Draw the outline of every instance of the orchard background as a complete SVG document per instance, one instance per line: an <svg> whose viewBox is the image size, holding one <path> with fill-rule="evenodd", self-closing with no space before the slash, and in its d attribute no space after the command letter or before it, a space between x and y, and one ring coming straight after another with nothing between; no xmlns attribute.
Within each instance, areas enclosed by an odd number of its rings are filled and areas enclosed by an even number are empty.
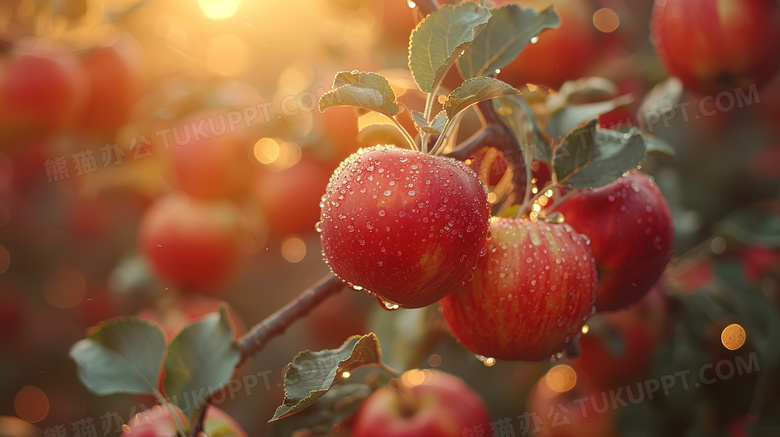
<svg viewBox="0 0 780 437"><path fill-rule="evenodd" d="M540 11L553 3L555 19L542 13L520 56L495 76L520 91L521 98L485 101L462 112L459 128L441 149L471 166L486 185L494 214L515 215L527 188L536 196L529 214L543 215L559 198L544 195L551 168L529 160L534 178L525 178L523 148L509 149L500 139L513 132L512 111L533 113L532 142L550 143L591 118L602 129L635 129L649 153L641 161L641 172L652 175L670 210L674 225L673 256L657 283L628 309L600 312L581 326L578 346L537 362L497 360L468 350L454 339L436 304L403 310L326 279L331 271L321 255L320 202L332 172L358 148L390 143L408 149L407 138L385 116L344 106L319 110L338 72L360 84L369 70L385 76L401 109L395 120L413 137L435 138L443 127L412 116L406 107L422 112L427 100L409 70L409 35L436 2L407 3L400 0L179 1L95 0L8 0L0 8L0 437L118 436L135 415L159 403L151 394L117 394L124 380L84 381L73 358L73 346L111 319L138 324L126 341L144 357L160 334L162 348L186 326L201 321L167 355L204 349L203 373L216 382L189 400L211 399L209 408L178 404L196 425L199 411L225 411L206 416L205 430L215 435L306 435L313 433L358 434L362 422L353 418L362 401L383 384L411 388L443 382L457 388L455 406L445 398L435 401L440 416L466 405L464 389L445 372L463 380L487 407L482 421L459 426L446 435L649 436L780 436L780 202L780 76L780 4L774 0L687 2L657 0L653 34L652 0L572 0L519 2ZM336 290L283 333L250 353L231 343L313 285ZM337 350L330 356L300 360L297 382L340 380L312 407L270 423L293 380L286 368L299 351ZM382 350L382 365L350 368L334 365L357 341L342 346L350 336L375 333ZM608 253L617 272L647 269L648 258L632 259L637 243L630 238ZM440 84L445 96L463 82L453 67ZM376 355L372 337L361 337L362 352ZM648 227L647 237L661 245L660 230Z"/></svg>

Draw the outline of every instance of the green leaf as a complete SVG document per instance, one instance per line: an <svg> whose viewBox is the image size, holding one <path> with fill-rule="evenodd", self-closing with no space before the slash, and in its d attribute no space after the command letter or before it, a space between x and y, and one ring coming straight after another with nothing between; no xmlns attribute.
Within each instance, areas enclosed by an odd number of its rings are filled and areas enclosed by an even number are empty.
<svg viewBox="0 0 780 437"><path fill-rule="evenodd" d="M381 363L381 350L375 334L370 333L362 336L354 336L350 338L339 348L313 352L308 350L299 353L290 364L285 374L285 398L282 405L278 407L271 421L278 420L304 410L325 394L337 380L341 378L342 374L367 365Z"/></svg>
<svg viewBox="0 0 780 437"><path fill-rule="evenodd" d="M536 124L535 115L524 99L518 96L510 95L511 96L500 97L493 100L493 104L497 114L502 121L514 134L520 144L532 144L534 158L549 161L551 157L552 153L550 145L539 136L540 128ZM529 139L529 130L527 124L531 126L531 135Z"/></svg>
<svg viewBox="0 0 780 437"><path fill-rule="evenodd" d="M447 120L447 115L445 110L441 110L437 115L431 123L430 127L436 131L441 132L444 128L446 124Z"/></svg>
<svg viewBox="0 0 780 437"><path fill-rule="evenodd" d="M446 113L443 109L433 120L429 126L422 113L415 111L411 111L412 116L416 126L421 131L430 134L440 134L446 124L447 118Z"/></svg>
<svg viewBox="0 0 780 437"><path fill-rule="evenodd" d="M653 120L651 119L661 120L662 115L675 111L684 94L684 88L680 80L674 77L670 78L656 85L645 97L641 103L637 114L640 120Z"/></svg>
<svg viewBox="0 0 780 437"><path fill-rule="evenodd" d="M567 105L577 105L605 101L614 97L618 94L619 88L617 84L610 80L602 77L592 76L565 82L560 88L557 93L549 95L547 99L548 108L552 108L551 112Z"/></svg>
<svg viewBox="0 0 780 437"><path fill-rule="evenodd" d="M431 93L441 81L455 60L472 41L487 23L491 15L489 10L474 3L468 2L456 5L446 5L435 11L423 20L412 33L409 51L409 66L415 81L422 92Z"/></svg>
<svg viewBox="0 0 780 437"><path fill-rule="evenodd" d="M158 394L157 384L166 350L165 335L160 327L136 317L119 317L103 323L95 328L88 337L75 343L70 350L70 356L77 364L79 380L92 392L99 395L106 395L120 393Z"/></svg>
<svg viewBox="0 0 780 437"><path fill-rule="evenodd" d="M227 310L223 305L219 313L210 314L199 321L184 328L171 342L165 365L164 385L166 394L173 403L182 409L186 416L190 418L204 399L223 388L226 383L230 381L240 360L240 349L233 339L233 330L228 319Z"/></svg>
<svg viewBox="0 0 780 437"><path fill-rule="evenodd" d="M646 153L661 156L668 159L674 159L676 155L675 149L667 142L661 138L644 132L640 132L645 142L647 148Z"/></svg>
<svg viewBox="0 0 780 437"><path fill-rule="evenodd" d="M576 105L568 105L560 107L551 113L548 128L548 134L552 137L561 137L574 128L587 121L618 108L630 105L634 100L631 95L623 95L608 101Z"/></svg>
<svg viewBox="0 0 780 437"><path fill-rule="evenodd" d="M441 319L436 306L431 305L423 308L411 309L400 311L389 312L378 307L374 308L371 314L370 327L376 334L386 353L387 364L402 371L418 367L436 344L441 340L449 338L447 333L437 328Z"/></svg>
<svg viewBox="0 0 780 437"><path fill-rule="evenodd" d="M597 120L593 119L569 132L554 153L553 166L560 184L579 189L600 187L614 181L625 172L631 169L636 168L645 155L646 146L640 133L635 130L628 135L615 130L597 129Z"/></svg>
<svg viewBox="0 0 780 437"><path fill-rule="evenodd" d="M396 97L394 91L386 78L379 74L371 72L338 72L335 77L332 89L323 95L319 101L319 110L323 111L334 106L352 106L378 112L389 117L395 116L400 110L396 103Z"/></svg>
<svg viewBox="0 0 780 437"><path fill-rule="evenodd" d="M321 397L309 408L302 412L275 422L272 424L273 430L272 435L294 435L296 431L307 429L314 434L327 434L332 431L333 425L342 423L355 414L362 403L371 393L372 389L369 385L361 383L353 383L333 387Z"/></svg>
<svg viewBox="0 0 780 437"><path fill-rule="evenodd" d="M485 27L476 37L473 42L459 59L458 63L459 69L464 77L469 78L489 75L511 63L532 39L545 29L556 28L560 25L560 19L551 6L540 12L532 8L524 8L516 4L510 4L499 8L490 10L491 16Z"/></svg>
<svg viewBox="0 0 780 437"><path fill-rule="evenodd" d="M462 85L451 92L448 96L443 106L448 118L451 119L460 112L472 105L482 101L509 95L519 95L520 91L508 84L497 79L488 77L477 77L475 78L467 79Z"/></svg>

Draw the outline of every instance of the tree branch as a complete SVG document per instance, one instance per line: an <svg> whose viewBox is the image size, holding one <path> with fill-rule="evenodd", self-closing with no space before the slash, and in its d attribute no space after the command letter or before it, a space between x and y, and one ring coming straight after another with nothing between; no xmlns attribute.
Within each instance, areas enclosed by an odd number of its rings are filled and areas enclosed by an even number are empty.
<svg viewBox="0 0 780 437"><path fill-rule="evenodd" d="M329 274L300 294L299 296L279 310L256 325L248 332L237 340L241 351L241 363L261 351L270 340L282 334L298 319L306 315L318 305L329 297L339 292L345 288L344 283L333 274Z"/></svg>

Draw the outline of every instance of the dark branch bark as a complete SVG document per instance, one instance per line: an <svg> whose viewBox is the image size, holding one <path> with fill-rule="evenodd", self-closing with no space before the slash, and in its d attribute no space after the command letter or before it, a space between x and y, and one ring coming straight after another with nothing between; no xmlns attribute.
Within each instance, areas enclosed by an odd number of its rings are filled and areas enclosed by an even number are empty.
<svg viewBox="0 0 780 437"><path fill-rule="evenodd" d="M241 363L263 349L270 340L282 334L298 319L306 315L318 305L329 297L341 291L345 286L342 281L336 278L333 274L329 274L307 289L295 299L273 314L255 326L247 333L238 340L241 351Z"/></svg>

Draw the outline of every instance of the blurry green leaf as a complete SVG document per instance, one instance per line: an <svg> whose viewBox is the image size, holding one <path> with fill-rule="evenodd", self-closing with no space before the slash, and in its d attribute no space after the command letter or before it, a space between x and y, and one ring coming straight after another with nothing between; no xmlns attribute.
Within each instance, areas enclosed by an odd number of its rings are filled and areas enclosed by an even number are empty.
<svg viewBox="0 0 780 437"><path fill-rule="evenodd" d="M401 370L407 370L419 366L421 361L429 353L431 349L441 338L445 338L449 335L437 328L436 322L438 314L434 305L423 308L389 312L378 307L372 312L370 326L377 336L386 352L386 359L389 366Z"/></svg>
<svg viewBox="0 0 780 437"><path fill-rule="evenodd" d="M233 339L233 330L228 319L227 310L223 305L219 314L210 314L199 321L184 328L171 342L165 364L165 372L164 385L166 394L174 404L180 407L187 417L191 418L202 401L212 394L220 390L232 378L240 359L240 349Z"/></svg>
<svg viewBox="0 0 780 437"><path fill-rule="evenodd" d="M512 95L519 95L520 91L500 80L488 77L478 77L467 79L462 85L451 92L448 96L443 106L450 121L456 115L470 106L479 102L503 96Z"/></svg>
<svg viewBox="0 0 780 437"><path fill-rule="evenodd" d="M617 84L605 77L585 77L563 83L557 93L551 94L547 97L548 108L557 109L566 105L578 105L606 101L616 96L619 89Z"/></svg>
<svg viewBox="0 0 780 437"><path fill-rule="evenodd" d="M562 136L579 125L594 118L612 111L618 108L630 105L633 101L633 97L629 95L624 95L608 101L577 105L567 105L559 108L552 113L548 124L548 134L553 137L557 138Z"/></svg>
<svg viewBox="0 0 780 437"><path fill-rule="evenodd" d="M490 75L512 62L532 39L545 29L556 28L560 25L560 19L551 6L540 12L532 8L523 8L517 4L510 4L499 8L489 10L492 14L485 27L476 37L473 42L459 59L458 66L463 76L467 78Z"/></svg>
<svg viewBox="0 0 780 437"><path fill-rule="evenodd" d="M533 142L533 154L535 158L545 161L549 161L551 157L552 152L549 144L540 137L541 130L536 123L535 116L531 109L522 97L513 95L497 98L492 101L496 113L502 121L512 132L521 144ZM530 124L530 139L528 134L529 128Z"/></svg>
<svg viewBox="0 0 780 437"><path fill-rule="evenodd" d="M70 357L76 361L80 380L89 390L98 395L106 395L120 393L156 394L158 380L166 350L165 335L159 326L135 317L120 317L108 321L96 327L87 338L75 343L70 350Z"/></svg>
<svg viewBox="0 0 780 437"><path fill-rule="evenodd" d="M720 236L738 241L745 244L759 244L774 249L780 249L780 215L754 207L740 210L734 212L719 222L714 225L714 234Z"/></svg>
<svg viewBox="0 0 780 437"><path fill-rule="evenodd" d="M615 180L625 172L631 169L636 168L645 155L645 143L638 131L629 134L603 129L597 129L597 120L594 119L569 132L555 151L553 166L560 184L571 186L578 189L599 187L607 184Z"/></svg>
<svg viewBox="0 0 780 437"><path fill-rule="evenodd" d="M317 352L307 351L300 352L290 364L285 374L285 398L282 405L278 407L271 421L275 421L302 411L321 398L344 373L368 365L381 363L381 350L375 334L370 333L362 336L354 336L347 340L340 348L325 350Z"/></svg>
<svg viewBox="0 0 780 437"><path fill-rule="evenodd" d="M370 72L339 72L335 77L332 90L327 92L320 98L319 105L320 112L335 106L352 106L378 112L389 117L395 116L400 110L396 103L395 93L386 78L376 73Z"/></svg>
<svg viewBox="0 0 780 437"><path fill-rule="evenodd" d="M641 103L637 113L640 120L656 119L661 120L661 116L667 113L675 111L684 94L684 88L680 80L674 77L670 78L656 85L645 97Z"/></svg>
<svg viewBox="0 0 780 437"><path fill-rule="evenodd" d="M469 2L456 5L446 5L435 11L425 18L412 33L409 51L409 66L415 81L422 92L433 93L433 88L439 84L455 60L472 41L487 23L490 17L490 10L474 3Z"/></svg>

